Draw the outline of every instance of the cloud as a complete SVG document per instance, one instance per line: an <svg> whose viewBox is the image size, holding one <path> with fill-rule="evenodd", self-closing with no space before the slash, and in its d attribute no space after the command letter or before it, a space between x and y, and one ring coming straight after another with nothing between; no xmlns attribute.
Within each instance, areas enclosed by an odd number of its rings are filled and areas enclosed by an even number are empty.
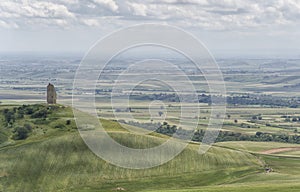
<svg viewBox="0 0 300 192"><path fill-rule="evenodd" d="M119 11L118 10L118 6L114 0L92 0L96 3L102 5L106 7L115 12Z"/></svg>
<svg viewBox="0 0 300 192"><path fill-rule="evenodd" d="M2 27L3 28L10 29L8 28L13 28L17 29L19 26L14 23L8 23L4 21L0 20L0 29Z"/></svg>
<svg viewBox="0 0 300 192"><path fill-rule="evenodd" d="M88 26L99 26L99 21L95 19L82 19L82 21L81 19L82 23Z"/></svg>
<svg viewBox="0 0 300 192"><path fill-rule="evenodd" d="M9 23L12 28L15 28L15 26L27 26L28 24L35 25L42 25L47 24L61 26L67 26L71 21L75 19L75 14L69 11L65 5L51 2L26 0L20 1L2 1L0 4L0 17L4 22Z"/></svg>
<svg viewBox="0 0 300 192"><path fill-rule="evenodd" d="M70 18L74 18L74 14L70 12L66 6L61 4L56 4L51 2L35 1L15 1L17 2L9 1L2 1L0 4L0 8L2 13L9 17L13 18L26 17L33 18L37 17L44 18L50 18L48 19L60 17Z"/></svg>
<svg viewBox="0 0 300 192"><path fill-rule="evenodd" d="M147 11L148 9L146 5L145 4L133 3L128 3L129 8L132 12L133 10L133 14L139 16L147 16Z"/></svg>
<svg viewBox="0 0 300 192"><path fill-rule="evenodd" d="M271 1L253 0L151 0L147 1L139 0L126 0L122 1L110 0L53 0L49 1L39 0L19 0L13 1L9 0L5 0L0 2L0 27L5 28L26 28L42 26L45 27L62 26L69 27L76 26L99 27L101 22L108 24L107 17L111 21L110 25L122 26L151 21L151 22L166 23L183 27L192 27L213 30L241 30L253 28L253 29L269 27L286 26L299 25L300 9L300 0L275 0Z"/></svg>

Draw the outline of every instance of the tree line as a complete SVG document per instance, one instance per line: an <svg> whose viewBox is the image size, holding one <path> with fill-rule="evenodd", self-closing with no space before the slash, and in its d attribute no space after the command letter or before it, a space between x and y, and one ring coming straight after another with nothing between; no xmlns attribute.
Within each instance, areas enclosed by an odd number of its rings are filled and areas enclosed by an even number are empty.
<svg viewBox="0 0 300 192"><path fill-rule="evenodd" d="M249 135L236 132L224 131L220 131L216 140L216 142L235 141L253 141L270 142L274 142L293 143L300 144L300 136L296 134L294 135L281 134L277 134L261 132L257 132L253 135ZM131 121L127 122L121 119L120 123L124 123L154 131L157 133L163 134L165 135L172 136L176 133L181 136L179 137L182 138L186 138L190 135L192 135L191 140L193 141L200 142L202 141L205 134L205 130L199 130L193 131L185 130L180 127L178 127L175 125L171 125L166 122L162 123L143 123Z"/></svg>
<svg viewBox="0 0 300 192"><path fill-rule="evenodd" d="M232 95L225 97L227 104L234 105L257 105L264 106L281 107L285 107L296 108L300 106L300 98L280 97L279 96L251 94L245 94L241 95ZM158 100L170 102L180 102L180 99L177 94L173 93L160 93L156 94L147 94L135 95L131 96L131 99L142 100ZM212 101L217 101L221 99L224 99L224 96L211 95L202 93L204 94L198 94L198 100L201 104L202 103L212 104ZM184 96L188 98L188 95Z"/></svg>

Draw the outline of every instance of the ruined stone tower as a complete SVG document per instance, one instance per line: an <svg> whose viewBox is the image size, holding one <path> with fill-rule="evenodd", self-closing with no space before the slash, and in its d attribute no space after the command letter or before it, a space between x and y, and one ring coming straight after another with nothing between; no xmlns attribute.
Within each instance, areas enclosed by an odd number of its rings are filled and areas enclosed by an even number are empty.
<svg viewBox="0 0 300 192"><path fill-rule="evenodd" d="M47 103L50 104L56 104L56 101L57 97L54 85L53 86L50 82L47 87Z"/></svg>

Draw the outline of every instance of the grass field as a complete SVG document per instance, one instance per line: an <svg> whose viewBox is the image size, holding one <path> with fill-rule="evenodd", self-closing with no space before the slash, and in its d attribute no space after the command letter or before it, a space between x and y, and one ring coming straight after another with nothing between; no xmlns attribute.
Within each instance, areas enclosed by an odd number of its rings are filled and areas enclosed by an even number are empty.
<svg viewBox="0 0 300 192"><path fill-rule="evenodd" d="M136 189L153 188L159 189L164 188L182 188L182 187L224 183L241 176L259 171L263 171L261 163L256 157L250 154L232 150L214 147L204 155L198 155L196 146L190 146L176 158L170 162L159 167L143 170L134 170L118 168L96 157L85 145L77 133L70 133L68 134L43 141L26 143L26 144L13 147L6 147L1 149L1 180L2 187L9 191L30 191L30 189L41 189L49 191L60 190L68 191L71 187L95 188L101 190L110 190L120 185L130 191L139 191ZM130 146L130 138L125 132L123 137L119 135L115 137L120 143L123 142ZM144 138L134 144L141 142L144 146Z"/></svg>
<svg viewBox="0 0 300 192"><path fill-rule="evenodd" d="M141 191L150 192L184 191L188 192L233 191L254 191L258 192L277 191L289 192L300 190L300 158L296 152L290 152L289 156L277 154L260 154L261 151L277 148L299 146L295 144L253 142L225 142L215 144L207 153L200 155L198 152L199 144L191 143L184 151L171 161L160 166L149 169L134 170L117 167L99 158L89 150L80 137L73 120L69 126L65 125L66 120L72 119L72 108L60 106L43 121L53 120L48 124L37 124L37 120L25 115L24 119L17 119L15 124L20 125L28 122L34 127L31 135L25 140L13 140L7 136L8 142L0 148L0 191L6 192L52 191L71 191L80 192L115 191L119 189L135 192ZM137 135L129 132L114 121L101 119L101 121L109 135L120 143L129 147L138 148L146 148L155 146L165 141L167 137L158 134L144 135ZM1 125L1 132L7 134L7 130L11 129ZM272 172L266 174L265 167L272 167ZM3 106L1 108L12 108L16 106ZM140 129L135 126L130 129Z"/></svg>
<svg viewBox="0 0 300 192"><path fill-rule="evenodd" d="M236 142L232 141L230 142L220 142L215 144L215 145L223 147L226 147L234 149L256 153L262 152L268 150L276 148L282 148L287 147L285 148L292 147L299 147L300 145L298 144L279 143L275 142L256 142L242 141Z"/></svg>
<svg viewBox="0 0 300 192"><path fill-rule="evenodd" d="M147 192L196 192L244 192L251 192L255 191L262 192L298 192L300 187L300 185L298 184L274 184L270 185L266 184L253 185L255 184L242 185L236 184L238 185L227 185L208 187L203 187L195 189L190 188L192 189L176 190L166 190L144 191Z"/></svg>

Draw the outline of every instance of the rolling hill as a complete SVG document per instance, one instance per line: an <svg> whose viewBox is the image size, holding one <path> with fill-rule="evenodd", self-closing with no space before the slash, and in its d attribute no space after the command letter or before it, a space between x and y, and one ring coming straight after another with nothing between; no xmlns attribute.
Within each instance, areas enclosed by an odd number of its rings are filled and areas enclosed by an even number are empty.
<svg viewBox="0 0 300 192"><path fill-rule="evenodd" d="M151 191L155 192L176 191L196 192L217 191L254 191L260 192L271 191L299 191L300 187L300 158L296 156L286 156L262 154L258 151L241 148L238 142L227 145L221 143L214 146L206 153L201 156L198 152L198 144L192 143L180 154L168 163L150 169L136 170L121 168L110 164L101 159L91 152L80 137L74 122L71 108L59 105L54 106L40 105L30 105L26 106L0 106L1 120L0 135L2 135L0 151L0 191L80 191L84 192L101 191ZM118 122L107 120L101 120L109 134L118 142L124 145L142 148L158 145L166 139L164 136L142 135L135 135L123 129ZM25 139L17 137L20 133L16 130L20 127L30 127ZM14 112L13 122L7 123L4 112L6 108L10 112ZM256 149L257 143L249 142L250 149ZM274 171L266 174L265 167L271 167ZM277 185L280 180L286 181L284 185ZM23 110L25 114L18 116L19 110ZM33 110L28 114L29 107Z"/></svg>

